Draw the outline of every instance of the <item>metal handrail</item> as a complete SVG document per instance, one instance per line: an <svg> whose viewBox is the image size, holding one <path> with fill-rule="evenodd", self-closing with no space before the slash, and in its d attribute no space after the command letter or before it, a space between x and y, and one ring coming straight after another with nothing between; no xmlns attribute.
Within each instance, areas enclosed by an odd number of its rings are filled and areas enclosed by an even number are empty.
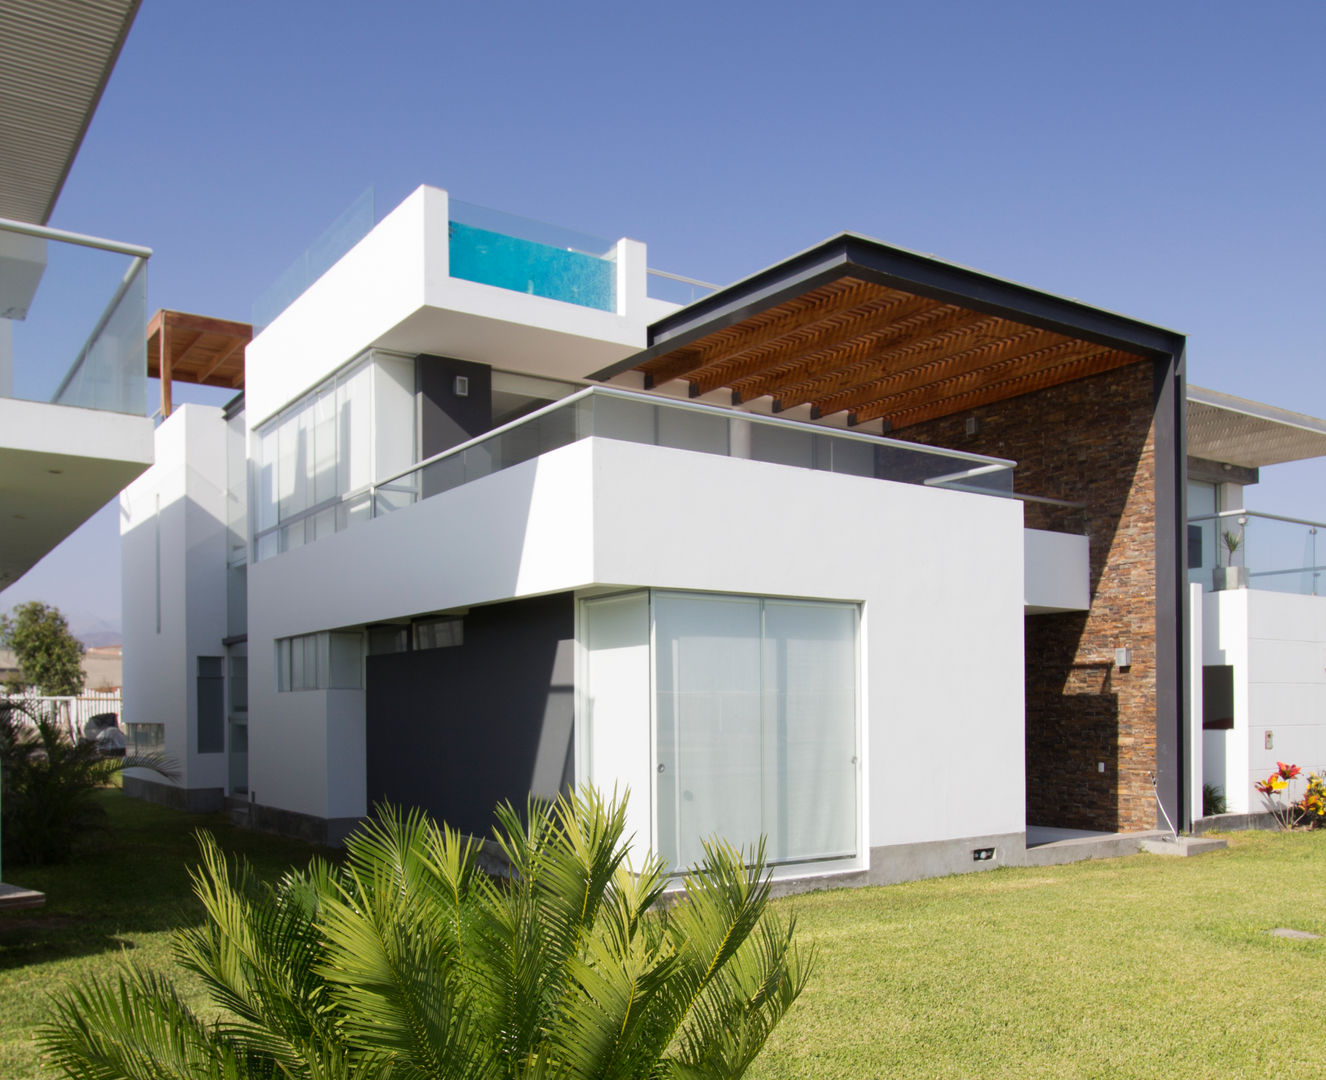
<svg viewBox="0 0 1326 1080"><path fill-rule="evenodd" d="M683 283L701 287L717 292L721 286L680 275L652 268L647 268L647 274Z"/></svg>
<svg viewBox="0 0 1326 1080"><path fill-rule="evenodd" d="M149 259L153 253L151 248L86 235L21 221L0 218L0 231L8 231L38 238L58 241L101 250L123 254L143 259Z"/></svg>
<svg viewBox="0 0 1326 1080"><path fill-rule="evenodd" d="M395 482L436 462L463 452L546 414L594 395L630 400L655 406L660 405L712 415L727 420L738 420L863 442L873 445L884 445L959 461L967 461L983 466L1014 468L1016 461L962 451L943 449L886 437L844 430L807 422L735 410L707 404L632 391L610 386L592 386L583 389L497 427L475 438L436 454L373 484L373 489Z"/></svg>
<svg viewBox="0 0 1326 1080"><path fill-rule="evenodd" d="M1188 523L1194 523L1204 521L1213 521L1239 517L1252 517L1317 528L1326 528L1326 523L1274 514L1266 512L1239 509L1218 512L1213 514L1189 516Z"/></svg>

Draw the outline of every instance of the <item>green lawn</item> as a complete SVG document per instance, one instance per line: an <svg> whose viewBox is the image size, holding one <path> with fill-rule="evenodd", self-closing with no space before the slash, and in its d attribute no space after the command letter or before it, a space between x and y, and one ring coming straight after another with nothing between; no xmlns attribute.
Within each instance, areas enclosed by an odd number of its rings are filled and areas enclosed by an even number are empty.
<svg viewBox="0 0 1326 1080"><path fill-rule="evenodd" d="M1326 940L1285 940L1268 932L1281 926L1326 935L1326 832L1292 834L1248 833L1230 835L1230 849L1186 859L1144 855L1051 868L1009 869L877 889L823 893L790 900L806 937L819 944L819 966L808 987L751 1072L757 1078L1103 1077L1218 1078L1323 1076L1326 1072Z"/></svg>
<svg viewBox="0 0 1326 1080"><path fill-rule="evenodd" d="M1322 834L1236 834L1228 851L1185 860L1145 856L1044 869L1006 870L885 888L814 894L777 902L798 914L803 939L815 941L820 955L812 982L752 1072L756 1078L991 1077L1303 1077L1326 1073L1326 940L1292 941L1267 933L1280 925L1326 935L1326 836ZM170 966L169 928L196 917L185 870L194 859L193 828L205 825L267 875L308 859L305 845L230 828L223 818L182 815L106 793L115 824L104 845L66 868L6 871L7 879L48 892L46 909L0 915L0 1077L14 1080L41 1075L30 1038L53 990L92 971L112 971L124 952L149 965Z"/></svg>
<svg viewBox="0 0 1326 1080"><path fill-rule="evenodd" d="M5 867L5 880L47 893L45 908L0 914L0 1079L23 1080L44 1075L32 1039L34 1029L50 1012L49 994L90 974L113 972L125 956L158 968L173 967L170 945L172 928L200 919L201 909L192 896L187 870L197 861L196 828L211 829L226 850L244 855L263 875L275 877L292 865L304 865L316 849L301 843L232 827L225 815L189 815L126 798L116 789L100 794L112 816L113 827L69 865L45 868ZM206 1007L200 986L190 980L195 1006Z"/></svg>

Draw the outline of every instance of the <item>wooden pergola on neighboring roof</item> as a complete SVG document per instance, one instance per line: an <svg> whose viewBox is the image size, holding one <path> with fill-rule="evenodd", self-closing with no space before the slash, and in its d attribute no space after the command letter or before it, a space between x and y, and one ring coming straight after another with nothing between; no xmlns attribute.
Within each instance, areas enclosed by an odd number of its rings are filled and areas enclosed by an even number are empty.
<svg viewBox="0 0 1326 1080"><path fill-rule="evenodd" d="M147 374L161 380L161 411L164 419L172 412L171 383L177 381L235 389L243 388L245 348L253 337L251 324L217 319L169 310L158 310L149 323L147 330Z"/></svg>
<svg viewBox="0 0 1326 1080"><path fill-rule="evenodd" d="M592 376L603 380L631 369L643 373L647 389L674 379L687 380L692 397L727 388L735 405L770 396L774 413L808 404L812 420L844 412L850 425L879 419L886 432L1148 359L1182 353L1181 335L851 234L843 234L684 308L651 326L649 349Z"/></svg>

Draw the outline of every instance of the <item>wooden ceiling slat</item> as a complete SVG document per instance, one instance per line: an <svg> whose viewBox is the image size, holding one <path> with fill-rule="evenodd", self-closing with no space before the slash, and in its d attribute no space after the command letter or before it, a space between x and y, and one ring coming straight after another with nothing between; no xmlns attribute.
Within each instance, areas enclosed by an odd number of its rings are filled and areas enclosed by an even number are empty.
<svg viewBox="0 0 1326 1080"><path fill-rule="evenodd" d="M1033 371L1023 372L981 387L968 388L954 394L924 400L910 409L889 412L887 401L874 404L866 411L874 415L858 415L853 418L855 423L864 423L868 419L884 419L895 432L911 425L979 407L1137 362L1136 356L1100 346L1094 346L1092 351L1062 363Z"/></svg>
<svg viewBox="0 0 1326 1080"><path fill-rule="evenodd" d="M763 392L742 392L743 380L761 378L788 365L799 368L802 358L822 354L860 339L887 333L890 326L933 307L932 300L889 291L890 295L876 297L826 318L817 318L784 335L743 348L731 355L724 355L689 374L693 397L729 385L747 401Z"/></svg>
<svg viewBox="0 0 1326 1080"><path fill-rule="evenodd" d="M1022 328L1004 320L963 309L946 307L933 310L955 312L923 332L903 336L894 341L882 343L883 347L865 350L850 362L810 373L810 377L780 388L776 394L779 408L785 409L806 403L816 403L816 415L828 414L820 402L924 366L927 362L942 363L949 357L1002 339Z"/></svg>
<svg viewBox="0 0 1326 1080"><path fill-rule="evenodd" d="M806 325L828 318L862 303L894 292L885 287L853 278L846 278L815 289L770 311L754 316L735 327L725 328L702 340L641 364L638 369L646 373L648 383L655 386L685 375L733 353L741 353L779 339Z"/></svg>
<svg viewBox="0 0 1326 1080"><path fill-rule="evenodd" d="M948 305L939 305L923 298L912 298L905 313L892 322L884 321L871 328L867 333L820 350L804 353L783 364L739 381L733 385L734 392L739 393L742 401L768 394L778 399L785 387L799 384L815 377L828 377L885 348L908 342L925 339L960 321L979 317L970 312Z"/></svg>
<svg viewBox="0 0 1326 1080"><path fill-rule="evenodd" d="M952 376L959 376L988 364L1001 364L1010 360L1016 362L1030 353L1072 340L1056 333L1002 321L1005 336L967 343L968 347L948 354L939 349L919 350L908 357L893 364L894 370L880 377L846 386L811 401L817 416L826 416L839 411L854 411L869 402Z"/></svg>
<svg viewBox="0 0 1326 1080"><path fill-rule="evenodd" d="M810 403L814 418L846 410L852 423L886 419L894 429L1139 361L1144 357L1029 324L848 276L777 304L689 344L655 356L637 366L650 385L685 377L696 395L729 386L737 403L770 394L776 411Z"/></svg>
<svg viewBox="0 0 1326 1080"><path fill-rule="evenodd" d="M218 355L211 365L199 375L199 381L204 382L213 376L234 354L244 343L238 339L233 339Z"/></svg>
<svg viewBox="0 0 1326 1080"><path fill-rule="evenodd" d="M195 351L200 351L199 347L206 335L201 331L193 333L192 337L187 339L188 343L173 353L172 367L178 374L189 365Z"/></svg>
<svg viewBox="0 0 1326 1080"><path fill-rule="evenodd" d="M850 410L861 423L872 411L877 416L904 412L922 402L951 397L956 394L1002 382L1021 374L1033 374L1073 362L1081 358L1100 354L1106 347L1073 339L1062 339L1057 343L1034 352L1006 357L1000 361L977 365L964 372L952 374L945 370L941 377L915 383L905 390L873 395L859 408Z"/></svg>

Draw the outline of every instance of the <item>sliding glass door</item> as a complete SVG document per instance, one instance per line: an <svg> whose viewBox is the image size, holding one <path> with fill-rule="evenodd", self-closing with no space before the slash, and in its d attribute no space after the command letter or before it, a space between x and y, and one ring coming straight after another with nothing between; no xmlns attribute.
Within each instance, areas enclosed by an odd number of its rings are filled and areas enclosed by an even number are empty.
<svg viewBox="0 0 1326 1080"><path fill-rule="evenodd" d="M675 868L690 865L702 856L702 840L717 835L739 845L751 845L764 835L770 860L781 862L840 858L856 855L857 789L857 608L846 604L658 591L653 594L657 843L660 851Z"/></svg>

